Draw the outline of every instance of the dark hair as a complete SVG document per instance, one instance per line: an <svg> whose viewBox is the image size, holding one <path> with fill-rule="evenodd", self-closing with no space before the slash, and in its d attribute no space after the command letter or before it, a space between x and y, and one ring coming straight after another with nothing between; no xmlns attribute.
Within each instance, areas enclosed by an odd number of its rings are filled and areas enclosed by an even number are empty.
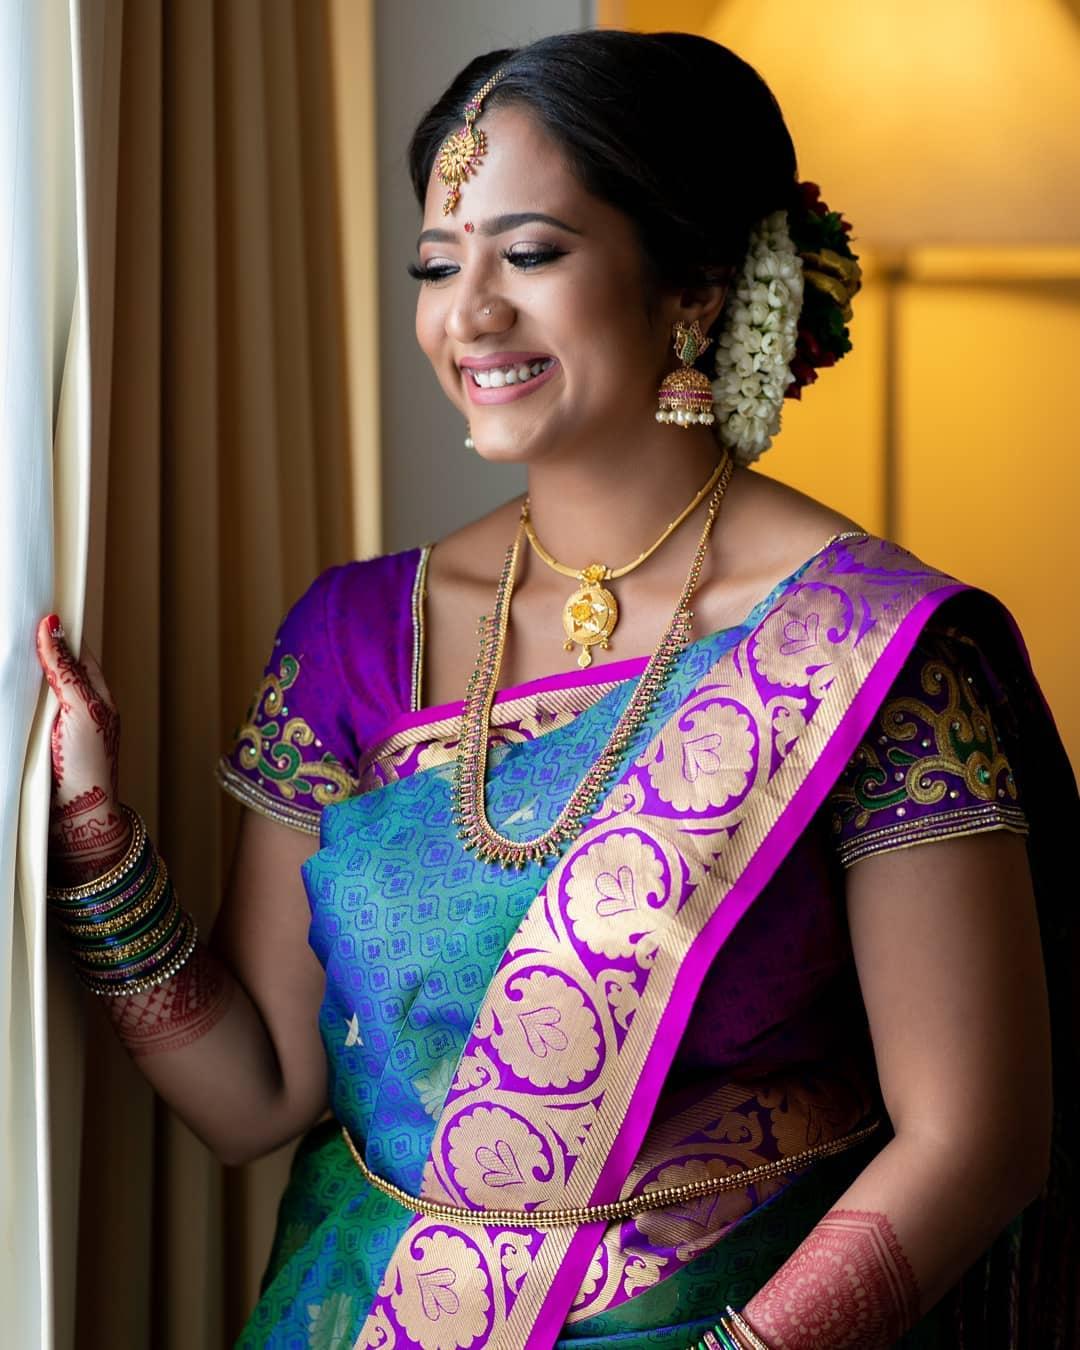
<svg viewBox="0 0 1080 1350"><path fill-rule="evenodd" d="M462 124L465 101L501 66L507 73L484 102L484 110L511 103L526 105L559 146L587 191L619 208L634 222L653 277L662 284L681 286L721 279L745 257L750 229L770 212L791 207L796 199L796 154L778 104L764 81L750 65L720 44L692 34L595 30L552 35L520 48L494 51L470 61L423 117L409 146L412 185L422 207L436 155L446 137Z"/></svg>

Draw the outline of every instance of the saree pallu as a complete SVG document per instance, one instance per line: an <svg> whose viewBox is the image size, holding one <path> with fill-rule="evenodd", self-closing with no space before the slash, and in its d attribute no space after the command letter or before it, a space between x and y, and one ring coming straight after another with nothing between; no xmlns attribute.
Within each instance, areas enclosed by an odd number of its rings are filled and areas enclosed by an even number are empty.
<svg viewBox="0 0 1080 1350"><path fill-rule="evenodd" d="M829 546L771 595L743 625L692 643L624 757L616 780L563 857L509 872L478 861L459 846L451 814L452 725L389 738L364 766L370 791L324 812L321 849L303 868L313 914L310 940L328 975L320 1026L329 1061L334 1124L318 1128L301 1147L284 1205L265 1290L239 1343L249 1346L447 1350L690 1344L727 1302L742 1303L777 1269L888 1137L864 1034L823 1061L794 1063L764 1080L723 1077L671 1086L668 1075L703 981L734 930L796 845L849 760L925 624L946 605L977 640L991 682L1015 716L1039 897L1077 804L1070 771L1007 615L995 603L885 542L866 537ZM1075 1052L1064 1035L1055 1048L1058 1123L1054 1172L1047 1196L1004 1235L960 1289L906 1343L1072 1346L1075 1308L1053 1271L1068 1268L1075 1183L1067 1169L1075 1118ZM599 752L632 690L620 681L555 729L505 742L491 754L488 817L510 837L532 837L544 830ZM1056 998L1073 931L1065 905L1042 907L1050 982ZM615 1217L594 1208L626 1202ZM410 1207L385 1191L420 1198Z"/></svg>

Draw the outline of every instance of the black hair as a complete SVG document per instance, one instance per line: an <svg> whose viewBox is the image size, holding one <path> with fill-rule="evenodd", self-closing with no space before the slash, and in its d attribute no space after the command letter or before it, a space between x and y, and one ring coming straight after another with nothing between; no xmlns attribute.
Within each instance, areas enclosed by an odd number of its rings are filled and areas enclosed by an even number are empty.
<svg viewBox="0 0 1080 1350"><path fill-rule="evenodd" d="M484 101L484 110L511 103L526 105L557 144L587 191L623 211L634 223L652 277L662 285L689 286L725 279L745 256L750 230L766 215L796 204L796 154L779 106L765 82L751 66L722 45L692 34L594 30L556 34L520 48L493 51L471 61L421 119L409 147L410 176L422 207L437 152L448 135L462 125L464 104L500 66L506 74Z"/></svg>

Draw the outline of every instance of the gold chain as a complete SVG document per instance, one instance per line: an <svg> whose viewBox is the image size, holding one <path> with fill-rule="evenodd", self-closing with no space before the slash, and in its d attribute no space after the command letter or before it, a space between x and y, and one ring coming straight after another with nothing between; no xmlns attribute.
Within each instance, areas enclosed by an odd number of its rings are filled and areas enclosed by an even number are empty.
<svg viewBox="0 0 1080 1350"><path fill-rule="evenodd" d="M505 868L558 855L564 845L575 837L618 767L623 752L646 719L670 675L676 658L689 641L693 614L689 604L698 584L710 534L733 470L733 458L725 455L693 560L669 626L654 651L600 755L570 795L554 823L538 837L518 843L492 827L486 813L485 788L492 709L507 638L511 601L522 535L520 522L505 561L497 590L494 615L481 622L481 638L477 662L466 693L453 786L455 817L462 846L487 862L495 862Z"/></svg>
<svg viewBox="0 0 1080 1350"><path fill-rule="evenodd" d="M356 1147L347 1128L342 1124L341 1132L355 1163L365 1180L377 1190L412 1213L465 1226L523 1226L544 1232L562 1227L583 1225L596 1222L618 1222L650 1211L716 1194L739 1190L792 1172L812 1162L842 1153L860 1144L880 1127L880 1120L875 1120L866 1126L836 1140L742 1171L647 1191L643 1194L604 1204L536 1211L478 1209L456 1206L415 1196L371 1171Z"/></svg>
<svg viewBox="0 0 1080 1350"><path fill-rule="evenodd" d="M721 459L709 478L677 518L671 521L654 543L630 563L614 570L604 565L599 580L614 580L626 575L645 562L686 519L715 487L725 466L725 459ZM530 498L526 497L523 507L523 518L525 534L532 548L547 565L564 576L577 579L583 578L586 571L593 571L601 565L596 564L577 569L559 563L539 541L529 515Z"/></svg>

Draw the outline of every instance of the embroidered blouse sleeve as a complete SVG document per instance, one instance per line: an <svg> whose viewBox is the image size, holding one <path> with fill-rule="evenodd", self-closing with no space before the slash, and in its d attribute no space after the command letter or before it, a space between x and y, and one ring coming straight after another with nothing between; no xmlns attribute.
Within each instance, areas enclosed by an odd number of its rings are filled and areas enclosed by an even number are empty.
<svg viewBox="0 0 1080 1350"><path fill-rule="evenodd" d="M219 760L218 779L223 787L248 807L289 826L317 835L322 809L356 793L356 751L346 711L347 692L328 633L327 602L337 568L322 574L288 612L280 627L262 678L228 752Z"/></svg>
<svg viewBox="0 0 1080 1350"><path fill-rule="evenodd" d="M1027 822L1008 755L1010 713L973 643L954 632L934 631L923 634L830 797L832 830L840 862L846 867L867 856L949 837L1002 829L1026 835Z"/></svg>

